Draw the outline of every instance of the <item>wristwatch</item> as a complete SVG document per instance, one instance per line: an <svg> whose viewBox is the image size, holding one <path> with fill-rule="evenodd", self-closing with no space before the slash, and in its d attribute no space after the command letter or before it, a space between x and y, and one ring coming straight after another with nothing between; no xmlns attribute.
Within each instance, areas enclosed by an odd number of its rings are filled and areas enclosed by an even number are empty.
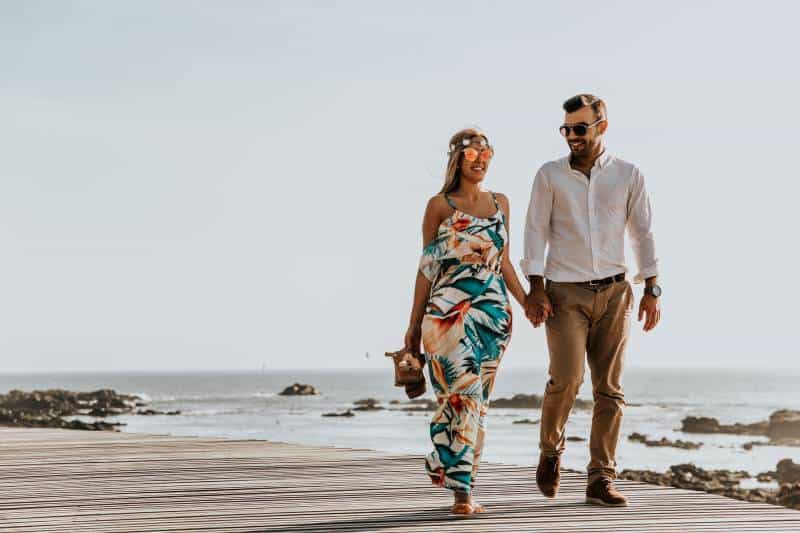
<svg viewBox="0 0 800 533"><path fill-rule="evenodd" d="M646 286L644 289L644 293L652 296L656 298L660 297L662 293L661 287L659 285L655 284L650 286Z"/></svg>

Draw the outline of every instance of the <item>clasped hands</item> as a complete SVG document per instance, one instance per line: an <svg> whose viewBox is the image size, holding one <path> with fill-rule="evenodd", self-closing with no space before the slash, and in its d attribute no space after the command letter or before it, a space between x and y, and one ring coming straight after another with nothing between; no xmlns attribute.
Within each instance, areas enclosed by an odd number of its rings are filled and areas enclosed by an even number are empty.
<svg viewBox="0 0 800 533"><path fill-rule="evenodd" d="M545 291L532 291L527 294L525 302L525 314L535 328L539 327L548 319L554 316L553 308L549 298Z"/></svg>
<svg viewBox="0 0 800 533"><path fill-rule="evenodd" d="M555 312L546 291L541 290L528 293L525 300L525 312L526 316L532 324L534 328L538 328L547 320L555 316ZM661 313L658 298L648 294L644 294L640 301L638 313L638 321L640 322L644 319L643 331L647 332L655 328L660 320Z"/></svg>

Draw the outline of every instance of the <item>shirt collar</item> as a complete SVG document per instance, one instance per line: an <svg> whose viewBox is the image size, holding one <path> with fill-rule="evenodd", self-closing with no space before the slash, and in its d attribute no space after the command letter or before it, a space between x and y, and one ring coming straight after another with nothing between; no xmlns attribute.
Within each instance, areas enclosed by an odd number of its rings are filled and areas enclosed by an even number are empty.
<svg viewBox="0 0 800 533"><path fill-rule="evenodd" d="M610 164L614 157L609 153L607 149L604 149L603 153L601 154L595 162L595 167L604 168Z"/></svg>
<svg viewBox="0 0 800 533"><path fill-rule="evenodd" d="M603 153L598 157L594 164L594 168L598 168L602 169L609 165L613 161L614 157L611 155L607 149L604 149ZM568 155L561 159L563 164L567 169L571 168L570 165L571 155Z"/></svg>

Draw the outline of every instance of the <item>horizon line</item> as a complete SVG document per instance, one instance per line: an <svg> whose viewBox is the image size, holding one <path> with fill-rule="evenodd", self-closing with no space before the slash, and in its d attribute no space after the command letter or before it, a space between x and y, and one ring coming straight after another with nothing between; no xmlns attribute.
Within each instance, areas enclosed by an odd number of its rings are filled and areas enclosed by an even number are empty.
<svg viewBox="0 0 800 533"><path fill-rule="evenodd" d="M82 370L63 369L49 370L26 370L0 371L0 376L43 375L100 374L210 374L214 373L225 374L258 374L304 372L329 372L333 373L352 372L374 372L383 371L390 372L393 368L388 365L384 368L376 367L348 367L262 368L257 367L241 368L195 369L188 368L176 369L118 369L108 370L104 369ZM715 371L721 372L730 371L737 371L772 372L779 371L800 372L800 367L729 366L725 367L703 366L628 366L625 371L656 370L671 371L682 370ZM546 372L548 366L517 366L502 369L505 373L514 370L537 370Z"/></svg>

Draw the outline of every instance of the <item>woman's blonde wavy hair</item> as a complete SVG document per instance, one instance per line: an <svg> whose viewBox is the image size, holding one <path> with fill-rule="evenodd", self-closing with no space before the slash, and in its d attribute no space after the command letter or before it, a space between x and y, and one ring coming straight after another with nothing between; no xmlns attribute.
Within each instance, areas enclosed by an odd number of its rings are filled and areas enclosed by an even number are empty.
<svg viewBox="0 0 800 533"><path fill-rule="evenodd" d="M444 184L439 194L447 194L457 189L460 185L461 171L460 169L463 156L463 147L462 142L464 138L478 136L483 137L489 143L488 137L481 131L475 128L466 128L459 131L452 136L449 143L449 159L447 164Z"/></svg>

